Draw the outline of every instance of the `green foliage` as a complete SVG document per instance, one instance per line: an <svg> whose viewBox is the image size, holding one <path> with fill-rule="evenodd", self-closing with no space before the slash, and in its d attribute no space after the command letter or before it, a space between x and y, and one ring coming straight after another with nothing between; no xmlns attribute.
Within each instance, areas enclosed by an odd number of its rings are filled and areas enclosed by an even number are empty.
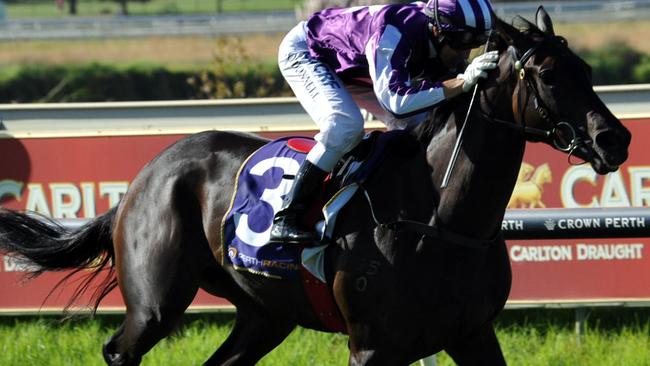
<svg viewBox="0 0 650 366"><path fill-rule="evenodd" d="M642 61L643 54L624 43L620 42L613 42L593 51L585 52L583 56L586 62L592 66L594 85L626 84L638 82L635 77L634 67Z"/></svg>
<svg viewBox="0 0 650 366"><path fill-rule="evenodd" d="M21 65L0 70L0 103L130 101L241 98L291 96L292 92L274 63L262 63L252 60L237 39L228 38L216 40L213 65L210 70L170 70L158 65L142 64L116 66L97 63L65 66L37 65ZM650 55L645 55L623 43L607 44L603 48L581 53L585 60L592 66L594 85L600 85L650 82Z"/></svg>
<svg viewBox="0 0 650 366"><path fill-rule="evenodd" d="M190 74L181 72L172 72L158 66L144 65L135 65L122 68L96 63L79 66L59 66L27 65L19 68L10 75L3 75L0 84L0 99L3 103L12 102L84 102L107 101L151 100L190 99L193 95L193 91L186 81Z"/></svg>
<svg viewBox="0 0 650 366"><path fill-rule="evenodd" d="M150 64L138 64L126 66L115 66L98 63L64 66L38 65L27 65L0 70L0 103L65 102L133 101L265 97L290 96L291 92L275 63L261 63L252 61L240 44L236 39L221 39L216 41L215 55L212 69L203 71L187 70L176 71Z"/></svg>
<svg viewBox="0 0 650 366"><path fill-rule="evenodd" d="M291 95L288 87L276 64L262 64L253 62L246 51L237 39L227 38L221 38L216 41L213 61L212 70L201 73L195 77L190 79L190 83L200 91L200 97L221 99L226 98L264 97Z"/></svg>
<svg viewBox="0 0 650 366"><path fill-rule="evenodd" d="M266 97L291 95L277 68L270 65L260 65L248 64L242 67L234 66L224 67L215 71L172 71L156 65L142 64L120 67L93 63L79 66L64 66L28 65L4 71L0 78L0 103L63 102L138 101L203 99L216 98Z"/></svg>
<svg viewBox="0 0 650 366"><path fill-rule="evenodd" d="M641 61L634 68L633 72L635 81L639 83L650 83L650 56L644 55Z"/></svg>

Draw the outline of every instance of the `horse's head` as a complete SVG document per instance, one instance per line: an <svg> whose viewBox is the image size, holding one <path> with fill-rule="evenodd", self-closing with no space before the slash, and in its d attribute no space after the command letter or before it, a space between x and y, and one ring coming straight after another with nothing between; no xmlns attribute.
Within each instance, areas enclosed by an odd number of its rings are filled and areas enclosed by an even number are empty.
<svg viewBox="0 0 650 366"><path fill-rule="evenodd" d="M545 142L557 149L578 157L590 163L595 171L602 175L614 171L628 158L627 150L632 135L608 109L593 90L590 67L579 57L570 50L565 39L555 35L552 22L547 12L540 6L537 12L536 25L522 19L524 23L522 31L498 19L496 29L498 34L494 43L501 54L498 70L486 85L486 104L490 106L490 90L504 90L503 83L510 85L507 89L512 95L512 109L494 108L504 118L497 118L496 113L489 116L495 121L515 121L516 128L523 130L527 140Z"/></svg>

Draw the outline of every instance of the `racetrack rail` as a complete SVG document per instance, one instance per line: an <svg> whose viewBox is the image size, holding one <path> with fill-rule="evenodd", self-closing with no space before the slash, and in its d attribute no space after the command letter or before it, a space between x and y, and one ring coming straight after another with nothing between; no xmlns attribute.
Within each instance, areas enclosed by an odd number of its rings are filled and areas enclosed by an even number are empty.
<svg viewBox="0 0 650 366"><path fill-rule="evenodd" d="M0 105L0 138L32 138L166 134L188 134L206 130L227 130L251 132L272 132L313 131L316 127L295 98L239 99L178 101L41 104L10 104ZM636 84L638 85L602 86L595 88L600 97L619 119L637 119L650 118L650 84ZM382 124L376 121L368 121L366 128L382 128Z"/></svg>

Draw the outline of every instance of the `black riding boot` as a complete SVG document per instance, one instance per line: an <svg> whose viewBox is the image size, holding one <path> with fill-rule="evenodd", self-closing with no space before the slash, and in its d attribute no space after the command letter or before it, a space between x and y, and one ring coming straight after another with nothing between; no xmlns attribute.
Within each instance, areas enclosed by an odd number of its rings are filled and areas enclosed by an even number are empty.
<svg viewBox="0 0 650 366"><path fill-rule="evenodd" d="M291 190L285 198L283 208L275 215L271 231L270 242L283 242L294 243L309 242L318 240L316 233L313 229L304 227L301 221L304 219L304 215L316 193L318 192L324 180L328 173L322 170L308 161L305 161L298 170Z"/></svg>

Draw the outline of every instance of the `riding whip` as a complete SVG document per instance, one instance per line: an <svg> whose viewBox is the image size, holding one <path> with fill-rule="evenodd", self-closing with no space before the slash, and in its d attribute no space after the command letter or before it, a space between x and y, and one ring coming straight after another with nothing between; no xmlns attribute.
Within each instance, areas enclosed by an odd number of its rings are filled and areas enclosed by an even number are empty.
<svg viewBox="0 0 650 366"><path fill-rule="evenodd" d="M451 174L455 165L463 138L464 131L466 126L478 91L479 83L477 83L474 87L468 110L460 131L458 134L456 142L446 171L442 182L441 187L443 189L447 187L450 179ZM484 50L484 54L488 52L489 44L491 39L492 31L490 31L485 46Z"/></svg>

